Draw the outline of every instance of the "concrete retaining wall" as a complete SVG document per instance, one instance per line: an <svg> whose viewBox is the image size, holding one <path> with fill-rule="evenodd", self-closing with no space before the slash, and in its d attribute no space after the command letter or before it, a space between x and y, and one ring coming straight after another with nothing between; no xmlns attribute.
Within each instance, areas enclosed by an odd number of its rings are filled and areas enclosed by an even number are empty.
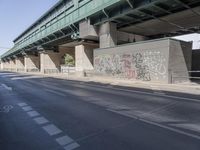
<svg viewBox="0 0 200 150"><path fill-rule="evenodd" d="M184 57L184 55L190 55L187 53L183 53L183 51L191 51L191 43L187 43L183 42L187 47L182 47L180 46L182 42L176 40L168 39L162 39L158 40L141 42L119 46L117 47L101 49L94 49L94 66L96 75L101 75L114 77L126 79L132 79L136 80L149 81L165 83L170 83L172 80L172 73L180 66L179 72L180 70L186 71L188 67L185 63L181 64L176 62L175 58L170 59L175 52L179 53L180 57L178 61ZM188 66L192 65L189 58L187 61ZM170 63L174 59L174 63ZM178 49L174 48L178 46ZM182 80L181 78L177 80Z"/></svg>

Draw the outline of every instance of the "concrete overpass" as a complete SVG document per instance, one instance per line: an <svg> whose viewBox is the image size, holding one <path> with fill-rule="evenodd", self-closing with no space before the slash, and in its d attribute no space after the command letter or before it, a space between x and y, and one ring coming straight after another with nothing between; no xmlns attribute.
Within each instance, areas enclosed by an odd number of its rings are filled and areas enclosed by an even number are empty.
<svg viewBox="0 0 200 150"><path fill-rule="evenodd" d="M130 43L167 37L189 33L199 32L200 26L200 0L100 0L61 0L50 9L14 40L14 47L1 56L2 63L1 67L5 70L20 71L40 71L44 73L51 73L60 72L60 66L63 61L63 57L66 53L71 55L75 60L75 65L76 75L83 75L84 70L93 70L95 65L95 58L93 58L93 50L97 48L103 49L108 48L115 47L122 44ZM175 68L183 68L179 71L184 71L185 73L189 70L191 65L190 54L182 49L178 51L181 60ZM150 78L146 77L145 72L150 69L150 74L156 71L147 64L141 66L140 71L136 66L135 69L136 79L149 80ZM165 67L168 71L166 76L168 76L165 82L170 82L169 72L173 71L172 67L168 67L168 59ZM126 68L123 73L121 72L120 77L127 73ZM107 70L103 70L102 74L109 74ZM138 76L142 72L144 78L138 78ZM109 68L110 74L113 74L113 68ZM96 65L98 71L99 67L102 63ZM189 47L186 43L187 51L188 51ZM161 58L161 55L159 51L159 56L155 56ZM176 43L177 48L179 45L181 43ZM107 61L106 58L100 61ZM162 55L167 55L167 59L169 54L163 54ZM184 66L180 64L185 62ZM143 49L142 45L139 49ZM114 65L109 62L112 67ZM170 48L168 53L171 53ZM146 66L149 68L145 70ZM122 65L121 63L116 65ZM186 60L186 55L188 56Z"/></svg>

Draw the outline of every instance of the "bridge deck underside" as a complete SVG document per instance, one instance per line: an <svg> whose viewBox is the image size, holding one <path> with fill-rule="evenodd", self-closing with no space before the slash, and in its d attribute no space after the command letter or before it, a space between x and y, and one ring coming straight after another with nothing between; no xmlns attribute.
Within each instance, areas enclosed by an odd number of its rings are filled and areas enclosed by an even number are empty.
<svg viewBox="0 0 200 150"><path fill-rule="evenodd" d="M99 14L91 17L91 22L97 25L103 22L108 21L112 21L117 23L118 29L122 31L129 32L146 36L155 37L172 36L190 33L199 32L200 28L200 0L155 0L148 4L142 5L138 3L139 7L133 6L137 8L131 8L131 3L129 6L128 2L126 5L105 9L104 13L102 12ZM136 0L136 5L138 1Z"/></svg>

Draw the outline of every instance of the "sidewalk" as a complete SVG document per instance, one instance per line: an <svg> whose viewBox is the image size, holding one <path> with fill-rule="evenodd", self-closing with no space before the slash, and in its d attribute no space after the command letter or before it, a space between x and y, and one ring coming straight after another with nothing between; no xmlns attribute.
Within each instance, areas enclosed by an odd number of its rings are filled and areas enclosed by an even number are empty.
<svg viewBox="0 0 200 150"><path fill-rule="evenodd" d="M83 82L88 82L86 83L93 82L105 84L115 85L127 87L131 87L147 89L158 91L164 91L175 92L186 93L191 94L200 95L200 84L196 83L189 82L187 83L169 84L155 83L151 82L147 82L132 80L124 80L115 78L103 77L80 77L72 76L65 74L51 74L33 73L27 73L25 74L37 75L45 77L50 77L62 79L78 81Z"/></svg>

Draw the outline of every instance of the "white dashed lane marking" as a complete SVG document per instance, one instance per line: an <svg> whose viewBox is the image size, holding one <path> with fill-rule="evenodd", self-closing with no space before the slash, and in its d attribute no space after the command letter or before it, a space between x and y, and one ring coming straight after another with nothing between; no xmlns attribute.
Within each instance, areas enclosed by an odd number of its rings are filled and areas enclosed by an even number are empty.
<svg viewBox="0 0 200 150"><path fill-rule="evenodd" d="M42 127L48 134L52 136L55 135L56 135L62 132L59 128L52 124L48 125Z"/></svg>
<svg viewBox="0 0 200 150"><path fill-rule="evenodd" d="M35 117L41 115L36 111L30 111L26 113L31 117Z"/></svg>
<svg viewBox="0 0 200 150"><path fill-rule="evenodd" d="M48 124L49 122L49 120L48 120L44 117L40 116L40 114L36 111L33 110L33 108L25 103L18 103L18 107L19 105L23 110L27 112L27 114L31 117L36 117L32 119L38 124L41 125L43 125L45 126L41 127L51 136L57 135L63 132L62 131L62 130L58 128L58 127L53 124ZM59 137L58 136L55 140L59 145L63 147L63 149L68 150L73 150L81 146L77 143L71 138L67 135ZM44 125L45 124L47 124L48 125Z"/></svg>
<svg viewBox="0 0 200 150"><path fill-rule="evenodd" d="M27 106L27 104L25 103L18 103L18 106L23 107L23 106Z"/></svg>
<svg viewBox="0 0 200 150"><path fill-rule="evenodd" d="M44 124L49 122L46 118L42 117L38 117L33 119L37 124Z"/></svg>
<svg viewBox="0 0 200 150"><path fill-rule="evenodd" d="M25 106L21 108L25 111L29 111L33 110L31 106Z"/></svg>
<svg viewBox="0 0 200 150"><path fill-rule="evenodd" d="M65 150L72 150L79 147L80 145L79 144L75 142L76 143L72 143L64 147Z"/></svg>
<svg viewBox="0 0 200 150"><path fill-rule="evenodd" d="M64 146L73 142L73 139L66 135L67 136L60 137L55 140L62 146Z"/></svg>

